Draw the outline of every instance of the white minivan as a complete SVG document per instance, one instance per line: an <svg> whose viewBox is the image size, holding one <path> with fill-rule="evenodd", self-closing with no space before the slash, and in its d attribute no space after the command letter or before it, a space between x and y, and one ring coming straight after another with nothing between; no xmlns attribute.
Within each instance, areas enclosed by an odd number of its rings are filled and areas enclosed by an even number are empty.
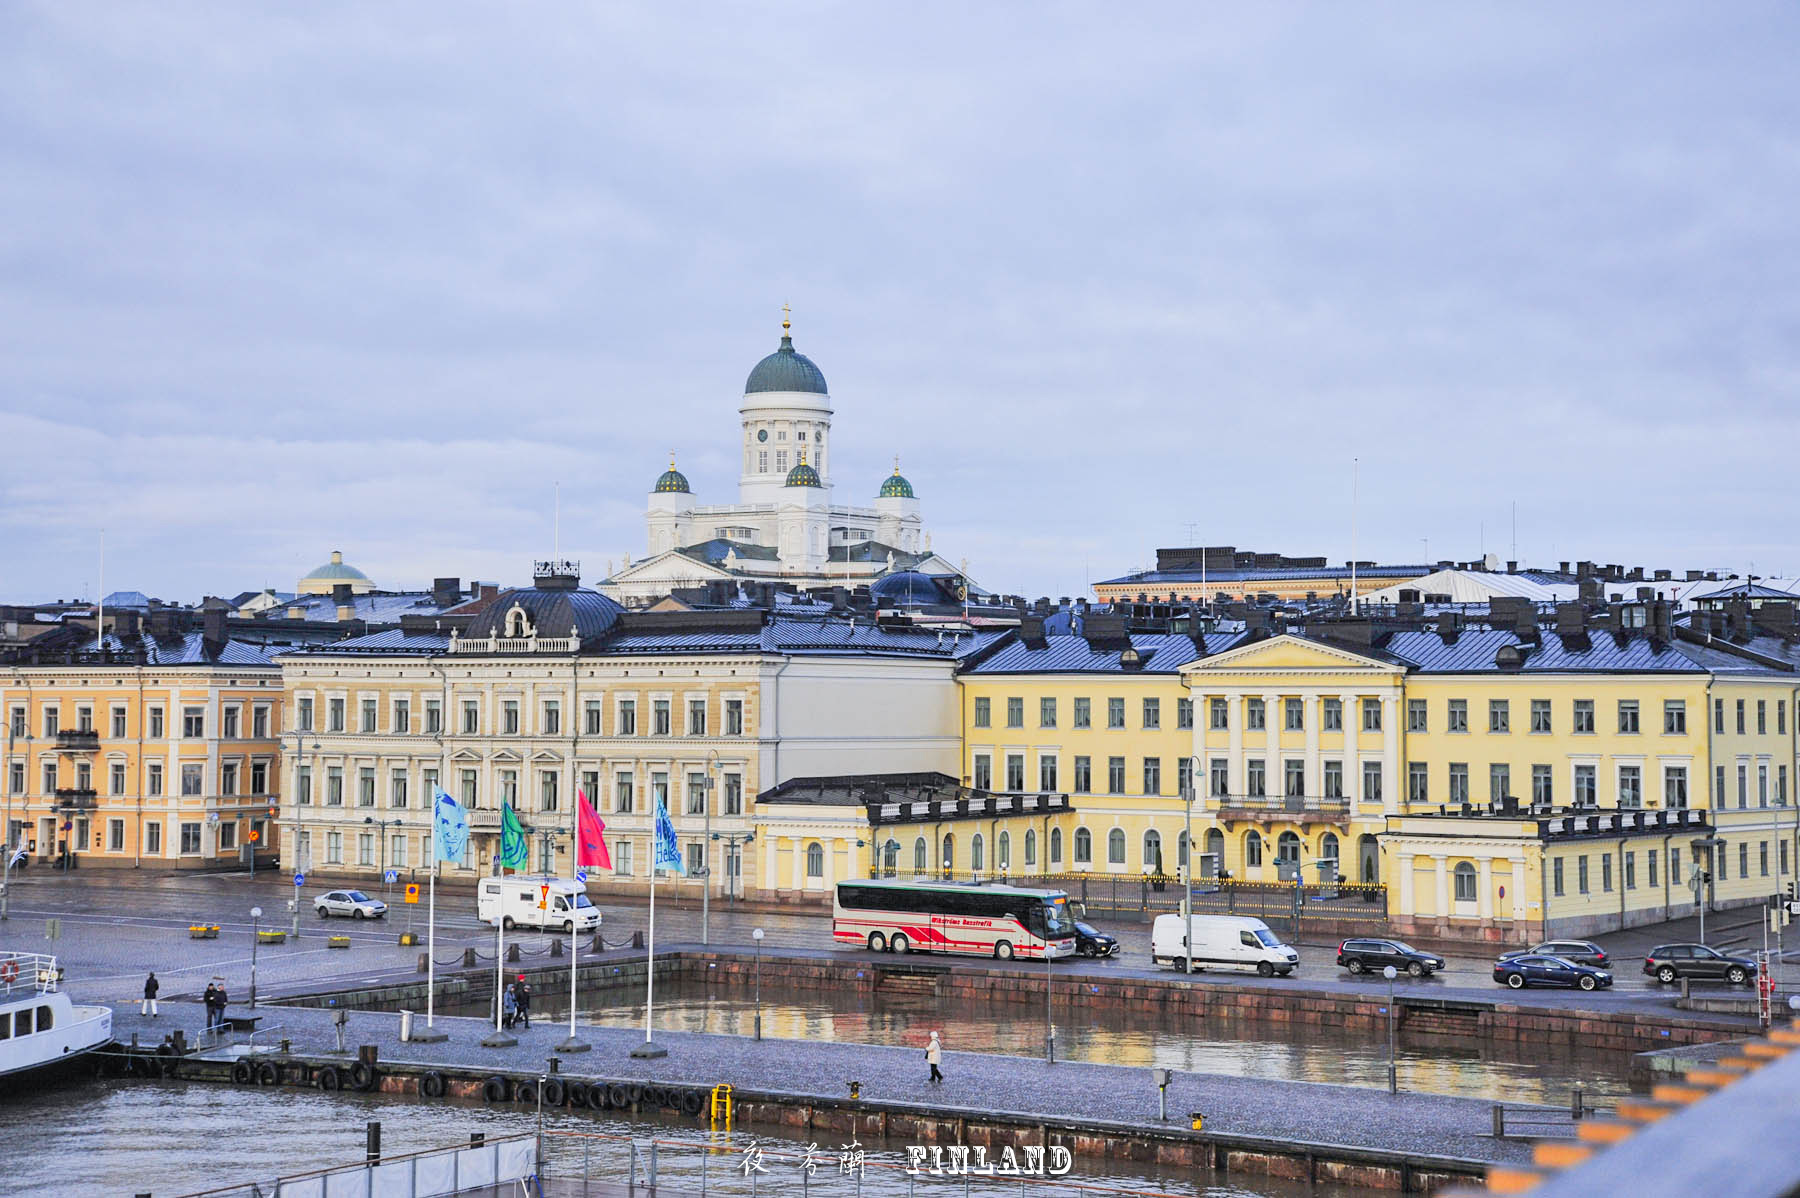
<svg viewBox="0 0 1800 1198"><path fill-rule="evenodd" d="M496 918L502 918L507 929L517 926L571 932L592 930L600 925L600 913L586 897L584 883L549 877L492 877L481 879L478 889L478 918L490 924Z"/></svg>
<svg viewBox="0 0 1800 1198"><path fill-rule="evenodd" d="M1298 965L1298 954L1293 948L1282 943L1260 918L1226 915L1192 915L1194 970L1216 969L1253 970L1262 976L1289 975ZM1186 920L1179 914L1157 915L1152 929L1152 963L1182 968L1188 960L1184 935Z"/></svg>

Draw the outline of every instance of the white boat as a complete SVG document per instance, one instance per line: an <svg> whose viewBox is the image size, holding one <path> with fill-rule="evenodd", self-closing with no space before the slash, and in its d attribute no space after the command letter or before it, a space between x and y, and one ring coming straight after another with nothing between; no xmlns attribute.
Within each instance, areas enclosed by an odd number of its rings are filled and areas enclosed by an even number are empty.
<svg viewBox="0 0 1800 1198"><path fill-rule="evenodd" d="M66 1069L88 1054L112 1042L112 1011L106 1006L78 1006L57 989L60 973L55 956L12 952L0 952L0 1090L11 1089L26 1077Z"/></svg>

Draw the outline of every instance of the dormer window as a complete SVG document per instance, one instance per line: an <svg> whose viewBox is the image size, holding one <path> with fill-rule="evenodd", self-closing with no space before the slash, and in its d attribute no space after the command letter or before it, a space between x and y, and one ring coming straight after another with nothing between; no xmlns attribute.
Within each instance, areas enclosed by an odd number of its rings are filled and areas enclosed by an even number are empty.
<svg viewBox="0 0 1800 1198"><path fill-rule="evenodd" d="M513 638L525 637L531 635L531 626L525 612L522 607L515 606L508 612L506 620L506 636Z"/></svg>

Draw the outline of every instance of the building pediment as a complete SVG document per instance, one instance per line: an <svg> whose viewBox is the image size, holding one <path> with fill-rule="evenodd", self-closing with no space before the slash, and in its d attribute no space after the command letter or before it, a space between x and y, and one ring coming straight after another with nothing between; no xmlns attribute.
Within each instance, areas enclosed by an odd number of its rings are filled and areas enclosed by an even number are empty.
<svg viewBox="0 0 1800 1198"><path fill-rule="evenodd" d="M1351 648L1284 634L1199 659L1182 669L1186 676L1231 673L1334 674L1361 673L1397 676L1404 674L1404 667L1370 654L1359 653Z"/></svg>
<svg viewBox="0 0 1800 1198"><path fill-rule="evenodd" d="M511 749L503 749L493 753L492 760L497 763L517 763L523 761L523 756L518 751Z"/></svg>
<svg viewBox="0 0 1800 1198"><path fill-rule="evenodd" d="M532 755L532 763L551 764L558 764L563 760L562 756L554 752L546 750L540 750Z"/></svg>
<svg viewBox="0 0 1800 1198"><path fill-rule="evenodd" d="M607 581L613 583L651 583L665 581L686 583L695 580L729 579L734 576L732 572L675 550L671 550L635 562L613 574Z"/></svg>
<svg viewBox="0 0 1800 1198"><path fill-rule="evenodd" d="M478 763L483 760L482 756L478 751L462 747L451 754L451 760L457 762Z"/></svg>

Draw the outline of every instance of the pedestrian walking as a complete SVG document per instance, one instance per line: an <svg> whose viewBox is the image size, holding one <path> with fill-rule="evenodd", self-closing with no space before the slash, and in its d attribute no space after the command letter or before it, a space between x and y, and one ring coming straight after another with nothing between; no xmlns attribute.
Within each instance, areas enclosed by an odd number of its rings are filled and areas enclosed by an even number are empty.
<svg viewBox="0 0 1800 1198"><path fill-rule="evenodd" d="M154 1018L158 1016L157 1003L157 995L161 984L152 970L144 983L141 1016Z"/></svg>
<svg viewBox="0 0 1800 1198"><path fill-rule="evenodd" d="M531 991L524 975L519 975L515 987L515 1002L518 1022L526 1029L530 1028L530 1013Z"/></svg>
<svg viewBox="0 0 1800 1198"><path fill-rule="evenodd" d="M934 1030L930 1034L929 1042L926 1048L926 1059L930 1068L929 1082L934 1083L941 1083L944 1079L940 1067L942 1060L942 1051L938 1032Z"/></svg>
<svg viewBox="0 0 1800 1198"><path fill-rule="evenodd" d="M511 985L502 990L502 1027L508 1029L512 1028L517 1018L517 1008L515 990Z"/></svg>

